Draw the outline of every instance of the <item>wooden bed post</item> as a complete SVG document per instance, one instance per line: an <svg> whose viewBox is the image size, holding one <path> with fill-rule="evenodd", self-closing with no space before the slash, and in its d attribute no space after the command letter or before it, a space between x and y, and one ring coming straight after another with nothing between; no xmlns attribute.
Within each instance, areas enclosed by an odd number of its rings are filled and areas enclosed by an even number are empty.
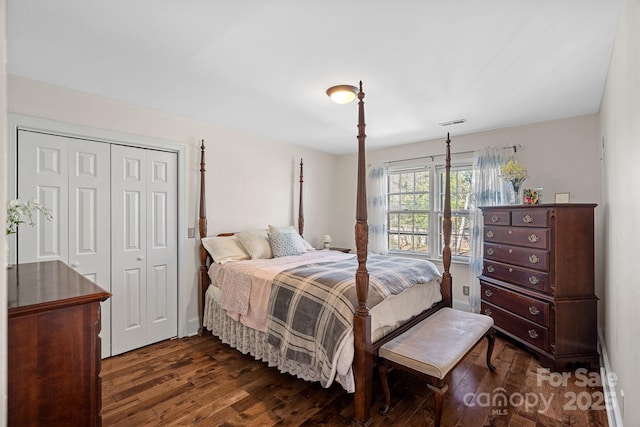
<svg viewBox="0 0 640 427"><path fill-rule="evenodd" d="M448 132L446 143L446 161L445 184L444 207L443 230L444 237L443 258L443 266L444 270L443 275L443 282L441 288L443 301L447 306L452 307L452 277L450 273L451 257L451 253L450 242L452 226L451 215L450 184L450 179L451 157L449 132Z"/></svg>
<svg viewBox="0 0 640 427"><path fill-rule="evenodd" d="M366 267L368 243L368 231L366 197L365 123L364 108L364 93L362 89L362 81L360 81L358 96L359 101L358 130L358 163L355 238L357 251L358 267L356 274L356 288L358 303L354 316L354 361L353 368L355 380L355 417L352 424L359 426L368 426L373 422L370 414L372 394L373 369L371 333L371 320L367 304L369 284L369 275Z"/></svg>
<svg viewBox="0 0 640 427"><path fill-rule="evenodd" d="M299 187L299 201L298 224L298 231L301 237L303 234L304 226L303 203L303 159L301 158L300 164Z"/></svg>
<svg viewBox="0 0 640 427"><path fill-rule="evenodd" d="M198 332L201 336L204 332L204 311L204 294L208 285L209 281L207 269L207 258L208 254L202 243L200 243L199 252L200 258L199 281L198 303L199 311L199 328ZM206 202L205 191L205 149L204 140L202 140L201 147L200 178L199 227L199 236L201 240L207 236Z"/></svg>

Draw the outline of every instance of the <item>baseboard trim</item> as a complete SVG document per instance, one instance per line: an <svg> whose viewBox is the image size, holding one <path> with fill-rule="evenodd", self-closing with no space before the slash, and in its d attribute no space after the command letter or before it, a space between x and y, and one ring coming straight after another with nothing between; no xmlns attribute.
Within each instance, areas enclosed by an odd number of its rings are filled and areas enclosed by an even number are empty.
<svg viewBox="0 0 640 427"><path fill-rule="evenodd" d="M615 385L608 380L611 375L615 379L615 374L612 370L610 364L605 343L601 329L599 327L598 332L598 342L600 353L600 373L602 381L603 390L605 397L607 415L609 427L623 427L623 421L622 412L619 403Z"/></svg>
<svg viewBox="0 0 640 427"><path fill-rule="evenodd" d="M469 312L470 310L470 305L467 301L453 300L453 308L460 311L464 311Z"/></svg>

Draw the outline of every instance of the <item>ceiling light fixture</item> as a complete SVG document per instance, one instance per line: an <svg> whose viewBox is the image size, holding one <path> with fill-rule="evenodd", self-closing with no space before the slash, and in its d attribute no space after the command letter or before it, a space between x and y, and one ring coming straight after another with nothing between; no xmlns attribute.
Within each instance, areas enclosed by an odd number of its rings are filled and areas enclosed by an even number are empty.
<svg viewBox="0 0 640 427"><path fill-rule="evenodd" d="M357 87L349 85L338 85L330 88L326 91L327 95L335 102L339 104L347 104L353 101L356 97L358 89Z"/></svg>

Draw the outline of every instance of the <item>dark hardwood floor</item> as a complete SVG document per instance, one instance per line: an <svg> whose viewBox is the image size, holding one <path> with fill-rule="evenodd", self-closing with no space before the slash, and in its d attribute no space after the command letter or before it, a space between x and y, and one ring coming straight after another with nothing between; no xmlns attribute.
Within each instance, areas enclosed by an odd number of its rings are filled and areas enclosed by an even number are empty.
<svg viewBox="0 0 640 427"><path fill-rule="evenodd" d="M159 426L163 425L202 426L348 426L353 415L352 395L348 394L336 383L328 389L284 374L232 349L211 335L166 341L104 360L102 366L103 426ZM448 380L449 390L445 397L442 426L608 426L602 391L596 373L575 372L563 379L559 374L544 375L538 371L540 365L534 357L511 342L498 336L493 356L496 373L489 372L485 364L486 341L474 349L451 374ZM378 413L384 399L381 388L377 382L374 391L375 402L372 412L374 426L433 426L433 399L427 387L410 375L393 370L389 377L392 396L392 409L385 418Z"/></svg>

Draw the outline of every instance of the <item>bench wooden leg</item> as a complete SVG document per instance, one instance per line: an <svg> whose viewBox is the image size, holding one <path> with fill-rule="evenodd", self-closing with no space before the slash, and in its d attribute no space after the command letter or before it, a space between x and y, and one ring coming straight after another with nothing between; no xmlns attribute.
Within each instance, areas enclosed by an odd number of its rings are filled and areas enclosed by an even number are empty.
<svg viewBox="0 0 640 427"><path fill-rule="evenodd" d="M379 364L379 373L384 393L385 399L385 404L384 408L379 411L383 415L387 415L390 408L390 391L388 383L388 373L392 368L388 367L383 364Z"/></svg>
<svg viewBox="0 0 640 427"><path fill-rule="evenodd" d="M496 330L492 328L488 334L487 335L488 345L487 349L486 362L487 366L490 370L491 371L495 371L495 367L491 362L492 355L494 347L495 342Z"/></svg>
<svg viewBox="0 0 640 427"><path fill-rule="evenodd" d="M440 427L441 420L442 416L443 397L444 393L448 390L448 384L440 382L435 385L428 383L427 385L429 389L433 391L435 402L434 427Z"/></svg>

